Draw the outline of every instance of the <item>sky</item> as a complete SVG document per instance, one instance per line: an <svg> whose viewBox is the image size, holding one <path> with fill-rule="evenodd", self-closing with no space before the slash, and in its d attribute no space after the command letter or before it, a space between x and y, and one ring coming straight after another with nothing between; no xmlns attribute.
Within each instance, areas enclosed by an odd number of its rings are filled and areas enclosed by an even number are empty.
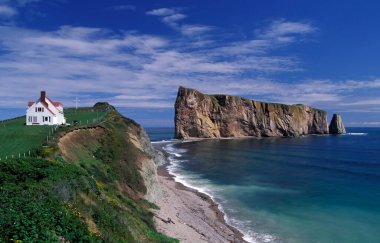
<svg viewBox="0 0 380 243"><path fill-rule="evenodd" d="M255 0L141 0L137 1L106 0L0 0L0 120L24 114L27 102L38 98L40 90L46 90L48 96L54 100L60 101L67 107L74 107L76 96L80 101L79 106L91 106L98 101L106 101L118 108L122 113L147 127L174 127L174 104L179 85L197 89L204 93L237 95L262 101L291 104L305 104L328 111L330 116L334 113L340 113L346 126L380 126L380 24L380 1L353 1Z"/></svg>

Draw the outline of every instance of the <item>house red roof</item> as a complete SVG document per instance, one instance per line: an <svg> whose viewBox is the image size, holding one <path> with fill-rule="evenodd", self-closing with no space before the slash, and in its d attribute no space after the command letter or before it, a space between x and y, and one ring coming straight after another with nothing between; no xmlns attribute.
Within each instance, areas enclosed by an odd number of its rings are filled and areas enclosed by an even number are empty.
<svg viewBox="0 0 380 243"><path fill-rule="evenodd" d="M56 102L51 100L50 98L46 97L46 99L48 99L55 107L62 106L63 108L63 104L60 102Z"/></svg>
<svg viewBox="0 0 380 243"><path fill-rule="evenodd" d="M55 107L62 106L63 108L63 104L60 102L53 102L53 104Z"/></svg>
<svg viewBox="0 0 380 243"><path fill-rule="evenodd" d="M48 103L45 101L47 100L53 104L53 106L58 107L60 106L63 107L63 104L59 102L55 102L50 99L47 96L46 98L46 93L45 91L41 91L41 95L39 100L36 102L41 102L45 108L49 111L54 115L57 114L50 109ZM32 107L31 106L36 103L32 101L28 102L28 107Z"/></svg>
<svg viewBox="0 0 380 243"><path fill-rule="evenodd" d="M50 111L53 115L57 114L55 113L50 109L49 108L47 103L45 102L41 102L44 106L44 107Z"/></svg>
<svg viewBox="0 0 380 243"><path fill-rule="evenodd" d="M63 108L63 104L60 102L55 102L50 99L46 97L52 104L56 107L62 106ZM28 101L28 107L31 107L35 102L34 101L30 101L29 103Z"/></svg>

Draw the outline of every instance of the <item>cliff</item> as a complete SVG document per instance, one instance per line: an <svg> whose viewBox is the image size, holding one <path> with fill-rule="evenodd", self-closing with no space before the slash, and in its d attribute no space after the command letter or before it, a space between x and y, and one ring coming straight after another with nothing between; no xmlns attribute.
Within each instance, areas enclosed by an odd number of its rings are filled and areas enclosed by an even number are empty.
<svg viewBox="0 0 380 243"><path fill-rule="evenodd" d="M89 125L70 127L60 127L45 147L38 149L37 156L10 160L0 160L0 185L4 197L0 197L0 203L5 207L0 207L0 241L51 242L179 242L157 232L154 225L152 209L158 207L152 203L159 195L155 161L159 162L160 156L153 148L143 128L134 121L124 117L106 103L98 103L95 107L78 109L78 116L85 116L94 111L99 110L108 111L102 121Z"/></svg>
<svg viewBox="0 0 380 243"><path fill-rule="evenodd" d="M161 191L157 179L157 166L155 162L160 163L160 154L153 148L145 131L140 125L118 113L113 107L98 103L94 108L108 107L108 113L104 122L94 127L86 127L73 130L68 132L59 139L58 146L59 154L65 162L76 165L84 169L94 178L99 194L98 198L84 197L80 196L78 205L81 209L81 214L86 216L86 222L102 235L102 240L108 241L135 242L160 242L162 238L170 242L175 241L155 232L152 219L152 215L148 210L160 195ZM112 232L113 229L103 225L93 217L92 213L99 204L99 199L104 203L109 204L101 220L109 220L113 223L118 224L117 228L124 228L123 232ZM106 219L104 215L112 215L112 219Z"/></svg>
<svg viewBox="0 0 380 243"><path fill-rule="evenodd" d="M175 137L179 139L200 138L236 137L251 136L259 137L280 136L297 136L311 134L329 134L327 118L327 112L304 105L290 105L260 102L235 96L225 95L206 95L196 90L183 87L179 87L178 93L175 105Z"/></svg>
<svg viewBox="0 0 380 243"><path fill-rule="evenodd" d="M346 133L345 127L344 127L342 119L340 115L336 114L334 114L329 126L330 135L331 134L342 134Z"/></svg>

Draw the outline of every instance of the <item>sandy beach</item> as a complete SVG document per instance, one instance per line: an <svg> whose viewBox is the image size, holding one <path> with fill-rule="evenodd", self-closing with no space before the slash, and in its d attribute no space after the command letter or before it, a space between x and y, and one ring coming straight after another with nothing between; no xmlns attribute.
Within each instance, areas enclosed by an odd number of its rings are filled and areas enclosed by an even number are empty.
<svg viewBox="0 0 380 243"><path fill-rule="evenodd" d="M162 190L162 197L156 203L160 208L160 210L154 210L156 227L158 231L180 240L182 242L244 242L242 235L238 230L230 226L225 222L223 213L218 208L218 206L209 196L186 187L179 183L174 181L173 177L169 174L163 165L158 171L159 182Z"/></svg>

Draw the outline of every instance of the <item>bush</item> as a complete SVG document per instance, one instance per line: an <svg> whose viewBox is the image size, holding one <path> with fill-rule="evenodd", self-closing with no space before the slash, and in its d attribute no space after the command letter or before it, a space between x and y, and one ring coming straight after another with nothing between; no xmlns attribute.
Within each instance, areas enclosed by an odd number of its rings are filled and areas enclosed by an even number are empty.
<svg viewBox="0 0 380 243"><path fill-rule="evenodd" d="M100 242L99 238L88 231L87 226L63 200L53 193L52 187L57 178L77 177L77 173L71 168L64 167L60 165L54 165L47 161L27 158L3 161L0 162L0 185L1 189L0 200L0 241L15 241L19 240L27 242L57 242L62 240L72 242Z"/></svg>

